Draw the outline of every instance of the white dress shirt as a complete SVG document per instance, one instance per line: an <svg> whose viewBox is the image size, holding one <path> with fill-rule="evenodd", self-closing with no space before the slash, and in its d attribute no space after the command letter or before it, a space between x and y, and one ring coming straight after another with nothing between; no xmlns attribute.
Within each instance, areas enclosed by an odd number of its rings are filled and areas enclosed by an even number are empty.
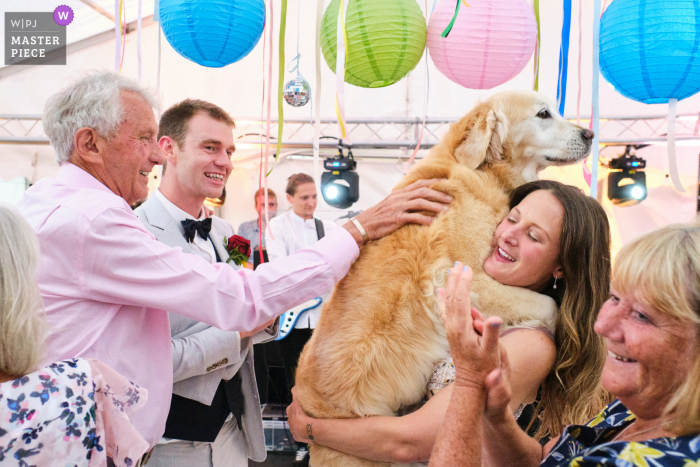
<svg viewBox="0 0 700 467"><path fill-rule="evenodd" d="M192 216L172 203L157 189L154 194L177 223L177 227L184 236L184 228L180 222L188 219L200 221L206 219L203 209L200 213L200 217L196 219ZM197 233L195 236L190 248L194 250L199 250L197 253L211 263L216 263L216 253L212 242L218 239L204 239Z"/></svg>
<svg viewBox="0 0 700 467"><path fill-rule="evenodd" d="M271 262L290 255L296 251L310 247L319 240L316 228L315 219L305 219L297 215L292 209L271 219L265 234L265 240L269 257ZM295 328L303 329L315 327L320 315L323 305L302 314L296 323ZM336 224L328 221L322 221L325 235L340 227ZM324 304L330 296L330 292L323 297Z"/></svg>

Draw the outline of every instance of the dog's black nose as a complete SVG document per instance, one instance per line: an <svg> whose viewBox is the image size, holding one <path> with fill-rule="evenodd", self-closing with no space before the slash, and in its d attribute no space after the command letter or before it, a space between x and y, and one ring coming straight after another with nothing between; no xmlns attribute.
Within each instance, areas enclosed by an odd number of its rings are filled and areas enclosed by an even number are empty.
<svg viewBox="0 0 700 467"><path fill-rule="evenodd" d="M581 132L581 134L584 140L591 140L594 138L595 134L592 130L587 129L583 129Z"/></svg>

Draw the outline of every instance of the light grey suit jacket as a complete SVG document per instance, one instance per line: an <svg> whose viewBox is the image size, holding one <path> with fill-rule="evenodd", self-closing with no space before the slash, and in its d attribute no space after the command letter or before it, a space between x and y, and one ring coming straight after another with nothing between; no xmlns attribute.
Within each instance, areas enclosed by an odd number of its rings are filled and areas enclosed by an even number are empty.
<svg viewBox="0 0 700 467"><path fill-rule="evenodd" d="M253 344L269 340L277 336L279 319L275 324L273 334L263 331L250 338L240 338L239 332L222 330L180 315L169 313L172 340L174 376L173 393L209 405L222 379L228 380L240 372L245 404L242 417L243 431L247 446L225 446L226 449L235 448L246 449L249 458L255 461L263 461L266 455L259 400L254 371L253 354ZM175 220L155 196L151 197L134 211L148 230L161 242L174 247L180 247L184 253L197 254L197 249L190 249ZM235 234L233 227L225 221L213 216L210 236L221 259L228 258L223 239ZM215 443L227 442L220 434ZM235 269L239 268L232 263L228 263Z"/></svg>

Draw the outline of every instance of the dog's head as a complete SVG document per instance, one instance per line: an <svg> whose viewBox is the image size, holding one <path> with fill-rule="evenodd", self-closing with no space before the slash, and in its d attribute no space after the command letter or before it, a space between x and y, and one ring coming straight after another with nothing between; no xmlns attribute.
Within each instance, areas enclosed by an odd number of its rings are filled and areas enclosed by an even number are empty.
<svg viewBox="0 0 700 467"><path fill-rule="evenodd" d="M522 183L535 180L539 171L549 166L572 164L585 158L589 154L594 133L570 122L561 117L553 104L542 94L531 91L510 91L496 94L478 105L467 115L451 127L443 142L447 145L458 162L473 169L500 166L507 166L510 173Z"/></svg>

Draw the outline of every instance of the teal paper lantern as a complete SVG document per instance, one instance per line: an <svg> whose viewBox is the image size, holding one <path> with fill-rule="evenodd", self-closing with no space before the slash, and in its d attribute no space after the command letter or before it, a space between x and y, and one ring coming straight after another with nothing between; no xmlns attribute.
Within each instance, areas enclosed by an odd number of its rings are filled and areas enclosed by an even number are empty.
<svg viewBox="0 0 700 467"><path fill-rule="evenodd" d="M416 0L348 0L347 17L345 21L347 40L345 81L358 87L373 88L388 86L397 82L409 73L419 62L425 48L427 33L425 20ZM331 70L336 71L337 43L337 25L340 0L332 0L323 17L321 29L321 45L324 57Z"/></svg>
<svg viewBox="0 0 700 467"><path fill-rule="evenodd" d="M202 66L218 68L239 61L250 53L258 42L263 32L265 21L265 6L263 0L160 0L159 10L161 26L165 36L169 43L180 55Z"/></svg>
<svg viewBox="0 0 700 467"><path fill-rule="evenodd" d="M684 99L700 91L700 58L698 54L700 43L700 2L696 0L614 0L601 18L600 45L600 65L603 76L621 94L631 99L648 104L667 103L672 98L679 100Z"/></svg>

